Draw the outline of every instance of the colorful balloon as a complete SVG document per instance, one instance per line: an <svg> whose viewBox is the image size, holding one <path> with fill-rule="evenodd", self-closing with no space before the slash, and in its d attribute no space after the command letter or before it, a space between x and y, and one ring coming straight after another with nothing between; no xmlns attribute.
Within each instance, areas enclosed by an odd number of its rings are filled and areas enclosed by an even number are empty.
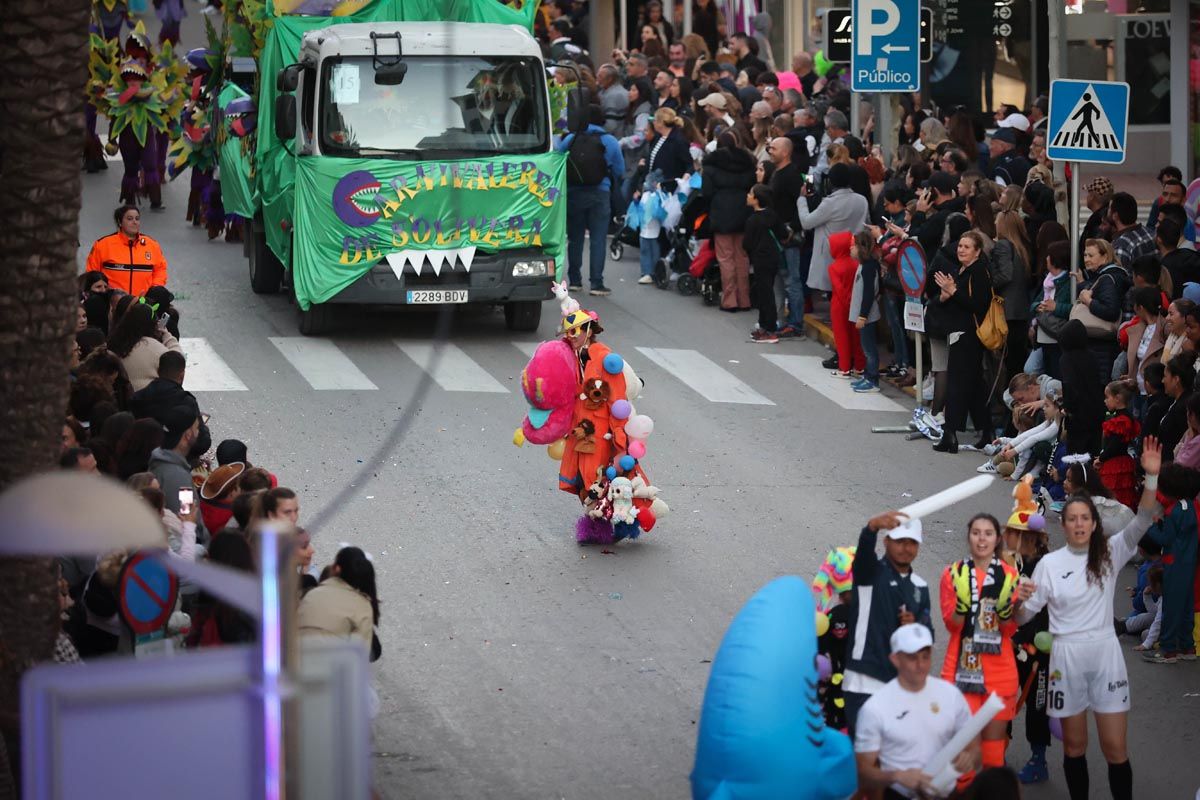
<svg viewBox="0 0 1200 800"><path fill-rule="evenodd" d="M822 654L818 654L817 659L818 678L823 681L828 680L832 674L832 664L829 656Z"/></svg>
<svg viewBox="0 0 1200 800"><path fill-rule="evenodd" d="M653 512L648 508L642 508L637 514L637 521L643 531L649 532L655 525L657 520Z"/></svg>
<svg viewBox="0 0 1200 800"><path fill-rule="evenodd" d="M605 471L606 478L611 481L617 477L617 471L614 467L610 466Z"/></svg>
<svg viewBox="0 0 1200 800"><path fill-rule="evenodd" d="M551 443L547 447L547 453L550 458L557 461L563 458L565 447L565 440L559 440Z"/></svg>
<svg viewBox="0 0 1200 800"><path fill-rule="evenodd" d="M619 468L623 472L628 472L634 468L636 461L634 457L628 454L620 457L618 463Z"/></svg>
<svg viewBox="0 0 1200 800"><path fill-rule="evenodd" d="M622 374L624 367L624 363L623 359L619 354L610 352L603 360L602 365L606 373L613 375Z"/></svg>
<svg viewBox="0 0 1200 800"><path fill-rule="evenodd" d="M1054 717L1049 717L1049 730L1053 737L1060 741L1063 740L1062 722L1060 718Z"/></svg>
<svg viewBox="0 0 1200 800"><path fill-rule="evenodd" d="M648 416L640 414L632 416L626 423L625 428L626 435L633 439L644 440L653 432L654 425L653 420Z"/></svg>
<svg viewBox="0 0 1200 800"><path fill-rule="evenodd" d="M816 634L818 638L824 635L828 631L830 624L829 618L827 614L817 611L815 613L815 626Z"/></svg>
<svg viewBox="0 0 1200 800"><path fill-rule="evenodd" d="M1036 648L1043 653L1049 653L1051 650L1053 638L1052 634L1048 631L1040 631L1035 636L1033 641Z"/></svg>
<svg viewBox="0 0 1200 800"><path fill-rule="evenodd" d="M628 400L621 398L612 403L610 410L611 415L614 419L623 420L628 418L632 412L632 407Z"/></svg>
<svg viewBox="0 0 1200 800"><path fill-rule="evenodd" d="M646 452L646 447L644 441L638 440L632 440L628 447L628 453L636 459L640 459L644 457Z"/></svg>
<svg viewBox="0 0 1200 800"><path fill-rule="evenodd" d="M515 446L520 447L524 445L526 438L523 429L519 428L514 431L512 441Z"/></svg>

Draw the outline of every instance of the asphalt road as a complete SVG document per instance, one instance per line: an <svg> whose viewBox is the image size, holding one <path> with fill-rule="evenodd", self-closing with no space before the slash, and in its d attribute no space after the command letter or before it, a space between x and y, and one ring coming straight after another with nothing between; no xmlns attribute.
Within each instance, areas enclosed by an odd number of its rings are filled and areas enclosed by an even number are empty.
<svg viewBox="0 0 1200 800"><path fill-rule="evenodd" d="M357 312L323 344L299 337L295 309L285 297L252 295L240 246L212 240L184 223L186 179L166 188L166 212L143 214L143 229L163 245L191 357L188 382L209 414L215 441L231 436L248 442L252 461L269 467L301 495L301 524L322 518L315 535L319 564L330 560L343 541L372 552L381 593L383 657L373 671L382 704L375 726L375 783L386 798L686 797L708 664L730 619L753 591L778 574L812 575L828 548L854 543L865 518L973 475L978 457L935 455L926 443L869 431L873 424L902 424L912 401L895 394L864 400L822 374L819 345L802 341L758 346L747 341L753 314L722 314L674 292L636 285L635 252L606 272L612 298L580 300L601 314L607 340L648 382L638 409L657 420L645 465L673 512L653 532L605 551L576 546L571 532L579 504L555 488L555 465L540 447L515 448L509 441L525 410L518 381L529 344L552 335L557 309L548 303L539 336L509 334L498 311L455 313L440 371L417 402L437 318L432 314ZM1200 665L1149 666L1131 654L1130 744L1138 797L1190 798L1200 784L1196 728L1200 710ZM964 522L976 510L1008 517L1010 485L998 483L975 501L928 520L917 571L934 584L943 566L964 553ZM121 166L114 162L106 173L84 177L80 262L92 240L111 231ZM1028 798L1065 797L1056 747L1050 784L1028 790ZM1107 784L1102 757L1093 743L1090 760L1095 796ZM379 450L415 404L410 429L396 446ZM1028 752L1019 732L1009 762L1020 767Z"/></svg>

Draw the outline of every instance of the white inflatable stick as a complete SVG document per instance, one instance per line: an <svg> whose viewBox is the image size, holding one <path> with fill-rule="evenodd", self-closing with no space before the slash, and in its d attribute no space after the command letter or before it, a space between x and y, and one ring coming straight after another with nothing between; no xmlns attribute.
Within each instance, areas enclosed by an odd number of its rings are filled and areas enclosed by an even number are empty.
<svg viewBox="0 0 1200 800"><path fill-rule="evenodd" d="M918 519L929 515L967 499L982 491L992 483L994 478L988 475L979 475L897 510L901 513L907 515L909 519Z"/></svg>

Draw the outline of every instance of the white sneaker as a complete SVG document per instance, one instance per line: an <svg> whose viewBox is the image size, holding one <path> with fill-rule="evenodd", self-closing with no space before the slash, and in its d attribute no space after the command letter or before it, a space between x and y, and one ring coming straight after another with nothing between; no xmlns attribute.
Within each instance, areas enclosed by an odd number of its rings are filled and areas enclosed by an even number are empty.
<svg viewBox="0 0 1200 800"><path fill-rule="evenodd" d="M643 285L653 284L654 280L653 277L649 275L643 275L638 279L637 283Z"/></svg>
<svg viewBox="0 0 1200 800"><path fill-rule="evenodd" d="M998 474L997 466L990 460L989 460L977 468L976 472L983 474L993 475Z"/></svg>

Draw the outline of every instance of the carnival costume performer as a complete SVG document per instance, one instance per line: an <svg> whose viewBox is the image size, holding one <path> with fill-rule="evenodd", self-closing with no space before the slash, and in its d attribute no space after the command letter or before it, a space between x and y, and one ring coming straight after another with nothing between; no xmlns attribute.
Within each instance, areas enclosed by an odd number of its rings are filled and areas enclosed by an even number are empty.
<svg viewBox="0 0 1200 800"><path fill-rule="evenodd" d="M173 120L177 120L182 108L183 98L180 85L183 69L176 61L169 44L164 45L163 53L155 58L143 24L139 23L127 38L123 52L115 53L113 62L101 64L102 57L92 59L92 84L109 77L106 87L97 100L98 109L110 119L108 151L121 153L125 171L122 181L120 201L136 205L139 193L148 196L152 209L161 209L162 161L158 153L159 133L165 134Z"/></svg>
<svg viewBox="0 0 1200 800"><path fill-rule="evenodd" d="M1025 735L1031 750L1031 757L1017 775L1022 783L1038 783L1050 780L1045 752L1051 743L1051 734L1046 709L1049 674L1049 648L1041 649L1049 637L1049 613L1044 609L1016 630L1012 638L1019 684L1025 701ZM1005 560L1014 565L1023 579L1030 580L1040 559L1049 552L1044 518L1032 505L1032 499L1026 500L1018 496L1013 512L1007 521L1004 532L1006 549Z"/></svg>
<svg viewBox="0 0 1200 800"><path fill-rule="evenodd" d="M90 76L87 86L87 102L85 106L86 137L84 147L84 167L89 174L107 169L103 145L97 135L98 103L112 77L113 66L118 48L121 30L129 19L128 9L125 0L94 0L92 7L92 21L90 29L90 49L89 68Z"/></svg>
<svg viewBox="0 0 1200 800"><path fill-rule="evenodd" d="M963 693L974 714L993 691L1004 703L1004 707L983 731L982 754L984 767L1004 766L1008 724L1015 714L1019 688L1011 637L1017 626L1013 618L1015 593L1019 578L1018 570L999 559L1003 549L999 522L991 515L979 514L970 520L968 527L969 556L947 566L942 575L940 592L943 617L950 639L942 670L942 679L955 684Z"/></svg>
<svg viewBox="0 0 1200 800"><path fill-rule="evenodd" d="M635 414L630 400L636 398L642 382L620 356L595 338L603 331L598 314L579 308L578 303L567 296L565 283L554 285L563 307L561 340L540 345L522 375L522 387L531 409L521 428L514 435L514 443L547 444L551 458L561 459L558 478L559 489L579 497L585 512L575 528L580 543L609 543L625 538L635 538L644 530L650 530L667 509L638 462L646 453L645 441L654 428L651 418Z"/></svg>

